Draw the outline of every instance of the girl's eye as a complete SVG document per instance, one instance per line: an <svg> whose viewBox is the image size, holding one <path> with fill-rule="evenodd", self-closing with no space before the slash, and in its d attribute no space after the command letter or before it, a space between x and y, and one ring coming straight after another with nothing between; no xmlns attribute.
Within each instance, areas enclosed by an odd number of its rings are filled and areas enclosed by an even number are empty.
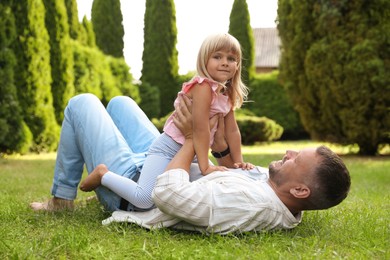
<svg viewBox="0 0 390 260"><path fill-rule="evenodd" d="M228 60L232 62L236 62L237 59L234 57L229 57Z"/></svg>

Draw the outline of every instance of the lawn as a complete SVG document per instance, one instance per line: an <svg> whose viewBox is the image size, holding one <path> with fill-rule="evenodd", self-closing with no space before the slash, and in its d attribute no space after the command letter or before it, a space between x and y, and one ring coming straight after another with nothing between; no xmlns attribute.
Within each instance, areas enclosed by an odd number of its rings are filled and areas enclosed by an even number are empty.
<svg viewBox="0 0 390 260"><path fill-rule="evenodd" d="M295 230L239 234L223 236L219 235L206 236L202 234L165 229L149 231L132 224L112 224L108 226L102 226L101 221L111 215L103 211L96 200L86 202L86 198L94 193L79 193L76 210L72 212L50 213L37 213L29 210L29 202L42 200L49 197L55 161L55 154L12 156L0 159L0 182L3 186L0 190L0 259L189 259L390 259L389 249L390 245L390 156L364 157L346 154L353 148L332 146L331 148L342 155L351 173L352 183L350 194L344 202L333 208L325 211L305 212L302 222ZM280 159L286 148L300 149L304 147L318 145L312 142L277 142L270 144L247 147L243 148L245 160L266 167L271 160Z"/></svg>

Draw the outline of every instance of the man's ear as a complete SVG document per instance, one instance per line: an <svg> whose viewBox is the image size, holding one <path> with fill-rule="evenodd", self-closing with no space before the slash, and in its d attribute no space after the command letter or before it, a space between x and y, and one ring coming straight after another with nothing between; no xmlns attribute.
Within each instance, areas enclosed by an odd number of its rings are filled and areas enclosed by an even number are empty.
<svg viewBox="0 0 390 260"><path fill-rule="evenodd" d="M299 198L301 199L309 197L310 193L311 192L309 187L303 184L298 185L300 186L295 186L295 187L290 189L290 194L297 198Z"/></svg>

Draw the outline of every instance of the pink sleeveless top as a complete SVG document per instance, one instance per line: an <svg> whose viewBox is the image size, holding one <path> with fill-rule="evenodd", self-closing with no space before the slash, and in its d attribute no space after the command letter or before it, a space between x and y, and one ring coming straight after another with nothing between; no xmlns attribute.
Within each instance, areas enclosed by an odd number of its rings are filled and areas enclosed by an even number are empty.
<svg viewBox="0 0 390 260"><path fill-rule="evenodd" d="M230 111L232 107L229 101L229 97L220 93L217 93L218 83L214 81L207 78L196 76L188 82L183 83L182 90L177 94L179 95L188 93L191 88L197 84L200 84L204 82L208 83L212 90L213 91L212 95L212 99L210 109L209 118L219 113L223 114L224 117ZM173 121L173 115L175 112L167 119L163 131L178 143L183 144L185 139L181 132L175 125ZM213 142L215 133L217 128L217 124L210 132L210 147ZM177 97L174 103L175 109L179 102Z"/></svg>

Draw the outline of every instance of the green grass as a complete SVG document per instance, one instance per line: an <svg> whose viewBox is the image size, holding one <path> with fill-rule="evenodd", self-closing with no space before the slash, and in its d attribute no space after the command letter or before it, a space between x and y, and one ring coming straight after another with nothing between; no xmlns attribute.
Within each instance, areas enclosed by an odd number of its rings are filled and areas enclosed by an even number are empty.
<svg viewBox="0 0 390 260"><path fill-rule="evenodd" d="M36 213L29 209L29 202L42 200L49 197L55 161L55 153L42 155L14 156L0 159L0 259L189 259L390 259L390 231L389 227L390 207L390 156L364 157L349 155L342 155L352 175L352 187L349 197L340 205L325 211L305 212L302 224L290 231L264 232L222 236L218 235L207 236L202 234L165 229L149 231L132 224L114 224L102 227L101 221L110 215L95 201L86 203L85 199L94 193L80 193L77 202L77 209L73 212L51 213ZM286 148L300 149L304 147L318 145L312 142L281 142L251 147L244 147L243 151L246 161L265 166L272 160L280 159ZM351 148L333 146L332 149L342 154L348 152Z"/></svg>

